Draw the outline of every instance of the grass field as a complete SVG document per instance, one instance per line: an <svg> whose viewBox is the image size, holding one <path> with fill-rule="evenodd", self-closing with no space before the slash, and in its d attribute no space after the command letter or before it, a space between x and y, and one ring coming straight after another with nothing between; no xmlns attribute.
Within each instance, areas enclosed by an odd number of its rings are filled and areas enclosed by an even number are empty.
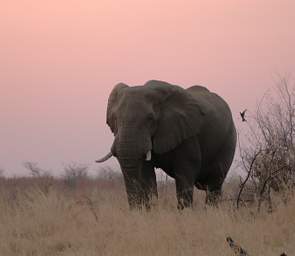
<svg viewBox="0 0 295 256"><path fill-rule="evenodd" d="M225 241L226 237L230 236L239 243L252 255L258 255L277 256L284 251L289 255L295 255L295 199L291 199L287 205L277 202L275 211L271 214L264 210L257 214L255 204L249 207L236 210L230 201L221 202L220 208L206 207L204 203L204 195L200 192L195 191L195 202L193 210L186 210L179 212L176 208L174 185L170 183L159 185L159 201L156 207L149 212L129 211L122 181L120 177L93 180L87 179L82 179L74 183L48 178L20 178L8 179L2 178L0 182L0 255L6 256L35 255L120 255L215 255L234 255ZM228 184L224 187L225 193L233 193L232 185Z"/></svg>

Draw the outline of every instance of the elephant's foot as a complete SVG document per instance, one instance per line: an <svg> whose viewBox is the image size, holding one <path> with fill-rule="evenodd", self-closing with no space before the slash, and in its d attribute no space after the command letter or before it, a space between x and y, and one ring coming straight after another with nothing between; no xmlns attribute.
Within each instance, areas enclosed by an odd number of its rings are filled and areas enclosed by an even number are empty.
<svg viewBox="0 0 295 256"><path fill-rule="evenodd" d="M176 192L178 204L177 207L179 210L183 210L181 209L192 207L193 201L193 195L194 185L192 181L192 180L196 180L195 179L191 177L188 177L181 175L178 176L177 175L175 179L176 183Z"/></svg>
<svg viewBox="0 0 295 256"><path fill-rule="evenodd" d="M149 211L156 206L157 201L158 197L158 194L156 193L151 193L146 197L145 198L142 205L143 205L146 210Z"/></svg>
<svg viewBox="0 0 295 256"><path fill-rule="evenodd" d="M158 198L158 194L149 192L150 193L139 193L135 195L128 195L128 200L130 208L130 210L140 210L138 211L145 210L150 211L156 204Z"/></svg>
<svg viewBox="0 0 295 256"><path fill-rule="evenodd" d="M220 202L221 194L221 190L215 190L211 191L207 191L206 194L206 201L205 201L207 205L216 206L218 206L219 200Z"/></svg>
<svg viewBox="0 0 295 256"><path fill-rule="evenodd" d="M177 191L177 198L178 202L177 209L180 210L184 210L182 209L192 207L193 199L193 189L183 189L185 190Z"/></svg>

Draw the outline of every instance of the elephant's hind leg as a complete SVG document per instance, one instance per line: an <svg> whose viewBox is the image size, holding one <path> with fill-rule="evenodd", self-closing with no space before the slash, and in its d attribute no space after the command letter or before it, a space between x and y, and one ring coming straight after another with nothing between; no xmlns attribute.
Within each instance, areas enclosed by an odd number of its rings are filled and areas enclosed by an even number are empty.
<svg viewBox="0 0 295 256"><path fill-rule="evenodd" d="M206 196L205 203L209 205L212 205L217 206L218 203L221 197L221 186L219 187L214 187L208 186L207 190L206 191Z"/></svg>

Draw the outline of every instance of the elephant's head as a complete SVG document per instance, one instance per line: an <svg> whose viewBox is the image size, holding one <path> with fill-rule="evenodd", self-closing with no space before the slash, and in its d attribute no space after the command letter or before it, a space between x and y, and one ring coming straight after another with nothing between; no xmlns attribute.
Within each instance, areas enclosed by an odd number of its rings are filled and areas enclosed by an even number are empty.
<svg viewBox="0 0 295 256"><path fill-rule="evenodd" d="M199 105L187 91L180 87L159 81L149 81L143 86L130 87L125 84L121 83L115 86L109 98L107 110L107 123L114 134L115 138L109 155L97 162L104 161L113 154L117 158L121 166L125 180L128 197L130 205L132 205L132 200L140 195L138 190L143 189L142 178L143 165L149 164L154 154L162 154L171 151L188 138L195 135L200 131L203 119L203 112ZM140 199L135 202L143 202ZM141 185L136 186L136 183Z"/></svg>

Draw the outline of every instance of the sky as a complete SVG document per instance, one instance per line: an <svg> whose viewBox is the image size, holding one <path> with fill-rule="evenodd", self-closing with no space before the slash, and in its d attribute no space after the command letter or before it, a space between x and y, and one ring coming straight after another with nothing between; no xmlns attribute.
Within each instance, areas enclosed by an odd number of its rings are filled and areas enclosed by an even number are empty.
<svg viewBox="0 0 295 256"><path fill-rule="evenodd" d="M38 163L40 167L50 171L56 175L60 175L64 166L70 163L87 164L94 173L101 167L93 161L108 152L113 140L113 136L105 122L106 107L108 96L114 85L121 81L130 85L141 84L148 80L157 79L180 85L185 88L195 84L204 85L227 100L232 110L237 127L242 126L238 112L246 108L254 110L257 103L264 93L274 85L274 76L294 74L295 60L295 14L295 1L291 0L185 0L179 1L169 0L53 0L49 1L29 0L1 0L0 13L0 169L4 169L6 175L17 175L28 174L22 163L29 161ZM113 160L105 164L117 168L116 160Z"/></svg>

